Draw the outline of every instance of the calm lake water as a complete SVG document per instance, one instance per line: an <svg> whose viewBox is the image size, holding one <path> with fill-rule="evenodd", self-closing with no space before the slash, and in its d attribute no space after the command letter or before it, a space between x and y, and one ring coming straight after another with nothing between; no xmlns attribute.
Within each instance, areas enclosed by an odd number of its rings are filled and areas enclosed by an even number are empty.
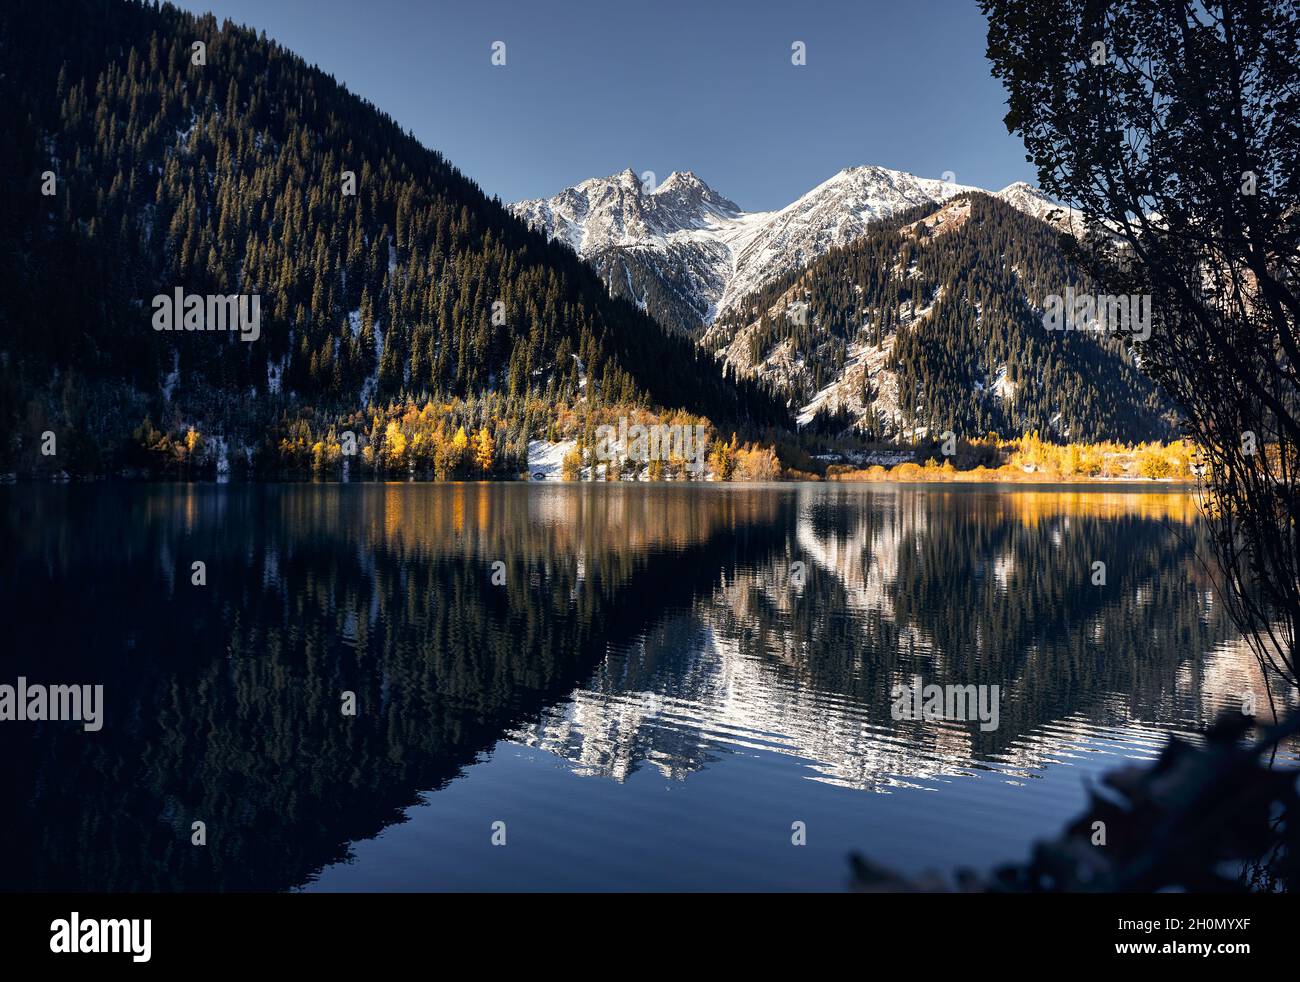
<svg viewBox="0 0 1300 982"><path fill-rule="evenodd" d="M8 792L0 818L0 888L113 890L844 889L852 850L904 873L986 867L1026 857L1033 838L1051 836L1084 805L1086 782L1123 763L1154 758L1168 732L1191 732L1251 690L1268 706L1256 662L1235 640L1196 553L1202 534L1191 494L1117 490L863 485L186 485L6 486L0 592L9 636L0 682L104 684L104 729L90 734L74 723L0 722L0 775ZM999 724L894 720L890 688L919 674L927 683L1000 686ZM207 846L190 845L192 822L206 822ZM191 585L193 562L206 563L206 586ZM1106 585L1093 586L1093 563L1106 563ZM356 716L342 713L343 692L355 693ZM791 844L794 822L806 827L806 846ZM506 845L491 842L502 821Z"/></svg>

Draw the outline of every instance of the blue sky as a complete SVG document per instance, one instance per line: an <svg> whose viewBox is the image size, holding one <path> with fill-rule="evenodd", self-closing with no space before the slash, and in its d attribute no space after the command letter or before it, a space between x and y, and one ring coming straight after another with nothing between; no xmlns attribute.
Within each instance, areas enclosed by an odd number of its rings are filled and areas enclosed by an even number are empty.
<svg viewBox="0 0 1300 982"><path fill-rule="evenodd" d="M1004 94L985 61L985 25L973 0L779 0L657 0L638 4L605 0L182 0L178 6L253 26L333 75L440 151L488 192L507 200L547 196L583 179L623 170L653 171L661 181L673 170L689 170L749 211L781 207L846 166L876 164L937 178L951 170L957 182L995 189L1034 176L1021 145L1004 130ZM491 65L492 42L506 42L506 66ZM791 44L805 42L807 65L791 65Z"/></svg>

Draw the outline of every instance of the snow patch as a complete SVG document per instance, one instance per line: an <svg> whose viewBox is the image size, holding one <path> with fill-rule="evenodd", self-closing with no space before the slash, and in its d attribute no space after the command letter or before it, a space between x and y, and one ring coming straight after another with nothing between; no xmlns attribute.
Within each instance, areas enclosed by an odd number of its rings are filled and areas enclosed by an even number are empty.
<svg viewBox="0 0 1300 982"><path fill-rule="evenodd" d="M541 440L530 440L528 447L528 472L531 479L556 481L562 479L562 467L564 458L578 445L576 440L553 442Z"/></svg>

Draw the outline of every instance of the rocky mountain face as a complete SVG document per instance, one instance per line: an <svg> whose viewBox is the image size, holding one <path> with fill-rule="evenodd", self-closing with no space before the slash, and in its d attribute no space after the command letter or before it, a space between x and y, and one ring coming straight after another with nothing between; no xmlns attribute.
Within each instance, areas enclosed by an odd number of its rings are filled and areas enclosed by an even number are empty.
<svg viewBox="0 0 1300 982"><path fill-rule="evenodd" d="M836 433L853 430L873 438L908 440L949 431L967 435L1039 433L1044 439L1133 441L1169 437L1173 431L1173 413L1138 369L1131 337L1122 334L1048 330L1043 317L1046 297L1093 289L1060 248L1061 230L1071 226L1069 213L1056 214L1039 194L1014 187L1007 196L966 191L942 204L917 207L880 222L847 246L832 249L806 266L780 276L734 304L702 332L698 343L717 357L730 377L756 379L785 398L799 425ZM1033 217L1037 205L1046 220Z"/></svg>
<svg viewBox="0 0 1300 982"><path fill-rule="evenodd" d="M690 172L675 172L656 187L649 187L630 169L611 177L589 179L550 198L518 202L509 208L532 227L569 246L598 270L612 294L630 299L670 328L696 335L754 291L863 235L871 224L917 206L940 203L975 188L874 166L844 169L782 209L768 212L746 212ZM1020 211L1048 221L1060 207L1027 184L1013 184L997 194Z"/></svg>
<svg viewBox="0 0 1300 982"><path fill-rule="evenodd" d="M1058 229L1076 235L1082 235L1084 231L1084 216L1082 212L1060 204L1050 198L1040 190L1024 182L1016 182L997 192L996 197L1029 216L1036 218Z"/></svg>
<svg viewBox="0 0 1300 982"><path fill-rule="evenodd" d="M1054 439L1152 439L1172 433L1172 415L1140 372L1126 338L1047 332L1042 321L1045 297L1083 288L1083 277L1061 253L1060 234L1083 234L1083 216L1022 182L993 193L874 166L843 170L786 207L772 212L746 213L691 174L676 174L650 189L631 172L584 182L550 199L517 203L510 209L534 228L568 244L598 270L611 293L631 300L666 326L694 337L729 378L754 380L786 402L800 425L905 440L945 431L974 434L1037 432Z"/></svg>

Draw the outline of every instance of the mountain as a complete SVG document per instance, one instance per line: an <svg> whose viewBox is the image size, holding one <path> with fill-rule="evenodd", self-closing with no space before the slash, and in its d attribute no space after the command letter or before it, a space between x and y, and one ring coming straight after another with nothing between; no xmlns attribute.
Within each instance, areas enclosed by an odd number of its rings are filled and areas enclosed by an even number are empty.
<svg viewBox="0 0 1300 982"><path fill-rule="evenodd" d="M802 425L829 433L853 430L873 438L911 439L950 430L960 436L1015 435L1036 431L1046 440L1166 440L1175 432L1173 411L1137 367L1137 359L1123 335L1045 329L1044 300L1071 287L1078 293L1096 291L1062 251L1060 228L1033 217L1030 206L1043 199L1015 186L1007 196L964 191L941 205L921 205L874 225L866 234L738 300L703 333L700 343L728 366L728 375L761 380L787 398Z"/></svg>
<svg viewBox="0 0 1300 982"><path fill-rule="evenodd" d="M449 428L491 426L498 446L521 451L559 406L634 404L691 411L737 426L781 424L784 410L758 389L721 378L712 360L610 291L569 249L552 245L384 114L270 39L244 28L134 0L55 0L0 7L0 172L7 207L0 210L0 414L8 438L0 442L0 471L22 471L41 461L37 447L46 431L58 436L58 469L103 472L125 462L142 421L235 444L251 462L298 428L306 447L332 436L331 421L352 412L369 426L377 408L397 401L458 406ZM157 297L183 300L241 295L261 319L255 337L157 328ZM626 230L631 237L730 214L735 207L682 174Z"/></svg>
<svg viewBox="0 0 1300 982"><path fill-rule="evenodd" d="M1062 253L1060 235L1083 233L1083 216L1022 182L992 193L873 166L846 169L777 212L746 213L691 173L677 174L648 191L633 172L583 182L550 199L516 203L510 209L534 228L568 245L597 269L612 294L632 300L662 323L692 337L718 358L727 377L759 381L786 400L800 424L833 434L851 430L870 437L907 440L948 430L968 435L1040 433L1044 438L1082 440L1169 438L1174 432L1174 414L1137 367L1136 358L1120 339L1044 331L1043 298L1087 282ZM793 316L803 303L811 315L803 324Z"/></svg>
<svg viewBox="0 0 1300 982"><path fill-rule="evenodd" d="M1051 199L1040 190L1024 182L1016 182L997 192L996 197L1022 212L1047 223L1057 229L1081 237L1084 230L1084 214L1078 210L1063 205Z"/></svg>
<svg viewBox="0 0 1300 982"><path fill-rule="evenodd" d="M733 308L738 301L780 276L807 265L833 247L844 245L863 235L871 224L916 206L938 204L958 194L979 189L874 166L862 166L845 169L778 211L747 213L692 174L674 172L658 187L648 190L630 169L610 177L587 180L548 199L522 201L510 206L513 213L550 238L565 243L597 269L612 294L632 300L668 327L693 335ZM997 195L1033 217L1048 220L1060 207L1030 185L1012 184Z"/></svg>
<svg viewBox="0 0 1300 982"><path fill-rule="evenodd" d="M549 199L516 203L509 209L532 228L566 244L598 271L613 295L630 300L668 326L687 334L702 320L726 289L732 260L730 243L744 228L743 214L737 205L718 194L691 173L674 173L652 191L645 190L641 180L629 169L610 177L587 180Z"/></svg>
<svg viewBox="0 0 1300 982"><path fill-rule="evenodd" d="M559 238L581 255L587 256L607 247L637 245L647 240L665 238L677 232L707 228L711 223L733 219L741 213L739 207L715 192L691 173L674 173L650 193L645 192L640 178L629 169L608 178L587 180L545 201L521 202L510 209L532 225L544 229L550 238Z"/></svg>

